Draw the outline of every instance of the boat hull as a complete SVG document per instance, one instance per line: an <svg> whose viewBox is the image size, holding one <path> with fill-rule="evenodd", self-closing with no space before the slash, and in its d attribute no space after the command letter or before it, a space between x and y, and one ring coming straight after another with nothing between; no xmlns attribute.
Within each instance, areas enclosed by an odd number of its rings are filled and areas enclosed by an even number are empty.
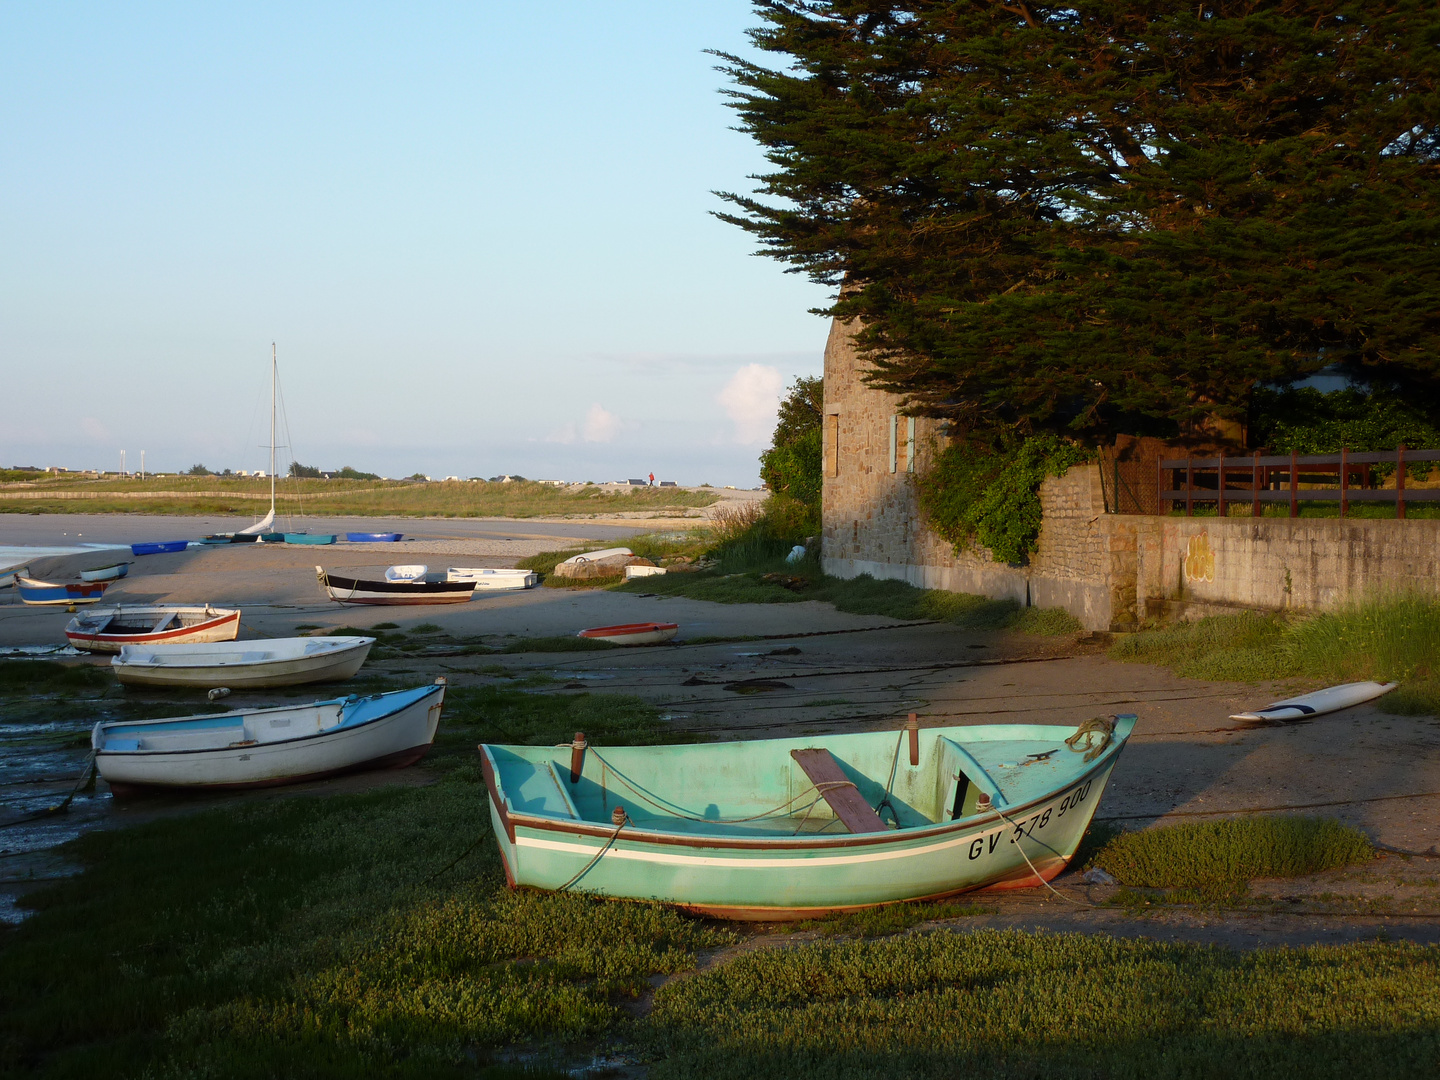
<svg viewBox="0 0 1440 1080"><path fill-rule="evenodd" d="M433 691L393 714L364 724L286 740L197 750L165 751L95 751L96 770L118 796L145 790L172 789L218 791L289 784L382 767L401 767L421 760L433 742L443 706L444 686L436 686ZM278 709L243 715L244 722L264 722L269 714L295 713L300 710ZM119 724L107 728L118 733L140 726ZM251 733L242 727L236 730L242 735Z"/></svg>
<svg viewBox="0 0 1440 1080"><path fill-rule="evenodd" d="M86 582L105 581L111 581L126 577L128 573L128 563L120 563L115 565L80 571L81 580Z"/></svg>
<svg viewBox="0 0 1440 1080"><path fill-rule="evenodd" d="M84 629L85 620L78 618L66 626L65 635L74 648L103 653L118 653L124 645L165 644L188 644L231 641L237 638L241 614L240 609L220 609L209 613L201 622L158 632L120 633L106 632L103 628L93 631ZM150 609L129 609L128 613L133 614ZM127 608L116 608L117 614L127 613ZM103 613L103 608L101 613L94 613L86 619L91 619ZM163 613L163 609L155 608L156 615Z"/></svg>
<svg viewBox="0 0 1440 1080"><path fill-rule="evenodd" d="M284 543L292 545L330 545L336 543L336 535L330 534L284 533Z"/></svg>
<svg viewBox="0 0 1440 1080"><path fill-rule="evenodd" d="M515 569L463 568L451 567L446 570L446 580L452 582L474 582L476 593L504 591L517 591L535 587L540 579L537 572Z"/></svg>
<svg viewBox="0 0 1440 1080"><path fill-rule="evenodd" d="M101 600L105 591L113 582L108 581L54 584L16 575L15 582L23 603L32 606L63 606L92 604Z"/></svg>
<svg viewBox="0 0 1440 1080"><path fill-rule="evenodd" d="M289 657L211 664L145 663L143 649L133 663L124 651L112 661L112 671L123 685L214 688L222 685L233 690L291 686L344 680L354 677L363 665L373 644L374 639L356 639L353 645L309 656ZM265 643L256 641L255 645L263 647Z"/></svg>
<svg viewBox="0 0 1440 1080"><path fill-rule="evenodd" d="M399 542L402 538L402 533L352 533L345 534L346 542L357 543Z"/></svg>
<svg viewBox="0 0 1440 1080"><path fill-rule="evenodd" d="M139 556L164 553L173 553L185 551L190 541L180 540L165 542L143 542L130 545L133 556Z"/></svg>
<svg viewBox="0 0 1440 1080"><path fill-rule="evenodd" d="M330 575L317 566L317 579L329 598L340 603L386 606L402 606L465 603L471 599L475 587L473 582L392 581L353 579Z"/></svg>
<svg viewBox="0 0 1440 1080"><path fill-rule="evenodd" d="M673 639L678 631L678 624L644 623L646 624L629 624L595 628L579 631L577 637L619 645L634 645L657 644Z"/></svg>
<svg viewBox="0 0 1440 1080"><path fill-rule="evenodd" d="M669 837L659 841L622 833L574 887L584 892L615 898L663 901L697 914L745 921L789 921L901 902L936 899L974 891L1033 887L1058 875L1073 857L1098 805L1113 768L1113 758L1083 779L1043 800L1004 810L1010 821L996 815L929 831L922 837L889 832L835 847L770 844L727 848ZM508 824L492 797L489 811L509 884L557 890L594 860L615 830L599 827L594 835L575 835L511 815ZM1027 829L1017 843L1017 828Z"/></svg>
<svg viewBox="0 0 1440 1080"><path fill-rule="evenodd" d="M481 746L491 820L508 881L513 885L668 903L696 913L732 919L787 920L970 892L1032 887L1057 876L1075 855L1136 719L1121 716L1094 754L1073 728L1037 725L996 725L916 730L906 755L904 731L675 747L631 748ZM624 826L616 828L610 815L624 806ZM811 772L822 757L836 772Z"/></svg>

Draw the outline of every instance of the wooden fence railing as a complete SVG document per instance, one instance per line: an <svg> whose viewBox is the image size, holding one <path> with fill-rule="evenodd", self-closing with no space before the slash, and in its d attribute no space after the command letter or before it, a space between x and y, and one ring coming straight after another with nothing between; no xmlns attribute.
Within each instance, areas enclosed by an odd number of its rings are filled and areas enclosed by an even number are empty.
<svg viewBox="0 0 1440 1080"><path fill-rule="evenodd" d="M1407 450L1403 444L1395 451L1351 452L1343 448L1339 454L1271 456L1193 458L1161 460L1158 464L1158 493L1162 513L1182 503L1188 516L1193 514L1195 503L1215 504L1218 516L1226 516L1232 504L1250 502L1253 516L1262 516L1262 502L1289 503L1289 516L1297 517L1299 502L1338 500L1342 517L1347 516L1350 502L1394 502L1397 518L1405 518L1407 502L1440 502L1440 488L1406 488L1407 467L1422 462L1440 462L1440 450ZM1383 466L1387 474L1393 469L1395 487L1374 487L1376 466ZM1316 486L1332 480L1334 486Z"/></svg>

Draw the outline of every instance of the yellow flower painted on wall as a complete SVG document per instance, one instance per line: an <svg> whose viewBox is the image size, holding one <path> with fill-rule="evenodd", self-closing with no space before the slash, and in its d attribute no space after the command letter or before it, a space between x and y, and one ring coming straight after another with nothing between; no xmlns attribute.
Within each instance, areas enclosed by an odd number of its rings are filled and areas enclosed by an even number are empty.
<svg viewBox="0 0 1440 1080"><path fill-rule="evenodd" d="M1209 583L1215 581L1215 554L1209 545L1207 532L1202 531L1189 539L1183 562L1184 577L1188 581Z"/></svg>

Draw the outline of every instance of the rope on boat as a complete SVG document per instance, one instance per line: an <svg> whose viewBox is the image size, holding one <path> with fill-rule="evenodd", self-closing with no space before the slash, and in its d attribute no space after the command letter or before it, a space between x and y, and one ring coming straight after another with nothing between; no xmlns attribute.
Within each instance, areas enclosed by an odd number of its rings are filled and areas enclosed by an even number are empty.
<svg viewBox="0 0 1440 1080"><path fill-rule="evenodd" d="M875 808L878 817L882 808L889 807L897 829L901 826L898 813L891 802L893 784L898 767L898 760L901 747L908 729L902 728L898 737L891 768L885 791L885 795Z"/></svg>
<svg viewBox="0 0 1440 1080"><path fill-rule="evenodd" d="M1065 740L1066 745L1073 751L1087 750L1083 762L1088 763L1098 758L1111 743L1118 717L1114 715L1091 718L1080 724L1073 735ZM1100 736L1098 743L1094 737Z"/></svg>
<svg viewBox="0 0 1440 1080"><path fill-rule="evenodd" d="M993 808L1000 817L1019 832L1014 842L1025 861L1042 885L1058 898L1087 910L1092 905L1084 904L1060 893L1043 877L1023 849L1024 832L1022 827L1015 824L996 804Z"/></svg>
<svg viewBox="0 0 1440 1080"><path fill-rule="evenodd" d="M617 814L619 818L614 831L599 852L575 875L555 891L560 892L565 892L593 868L608 851L614 843L625 826L632 823L627 813L622 808L617 807Z"/></svg>

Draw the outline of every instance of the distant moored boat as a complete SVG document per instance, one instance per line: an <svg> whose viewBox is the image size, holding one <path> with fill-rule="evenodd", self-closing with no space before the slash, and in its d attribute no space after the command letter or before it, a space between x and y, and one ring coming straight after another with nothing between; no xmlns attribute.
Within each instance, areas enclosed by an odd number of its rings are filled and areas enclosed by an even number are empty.
<svg viewBox="0 0 1440 1080"><path fill-rule="evenodd" d="M133 555L139 556L163 553L173 553L183 551L187 548L189 541L183 540L176 541L154 542L143 542L130 545Z"/></svg>
<svg viewBox="0 0 1440 1080"><path fill-rule="evenodd" d="M402 538L402 533L370 532L350 532L345 534L347 542L356 543L389 542L399 542Z"/></svg>
<svg viewBox="0 0 1440 1080"><path fill-rule="evenodd" d="M62 606L76 604L91 604L99 601L113 581L54 583L41 581L18 574L14 578L23 604L34 606Z"/></svg>
<svg viewBox="0 0 1440 1080"><path fill-rule="evenodd" d="M375 638L355 636L309 637L193 644L125 645L111 663L117 679L125 685L248 688L275 687L344 680L353 677L364 663Z"/></svg>
<svg viewBox="0 0 1440 1080"><path fill-rule="evenodd" d="M336 543L336 534L287 533L283 534L284 542L288 544L319 545L329 545Z"/></svg>
<svg viewBox="0 0 1440 1080"><path fill-rule="evenodd" d="M425 605L463 603L471 599L475 586L475 582L454 582L418 580L382 580L356 579L330 574L321 567L316 565L317 579L330 599L343 603L375 605Z"/></svg>
<svg viewBox="0 0 1440 1080"><path fill-rule="evenodd" d="M89 582L116 580L125 577L128 573L129 562L122 562L104 566L80 571L81 580Z"/></svg>

